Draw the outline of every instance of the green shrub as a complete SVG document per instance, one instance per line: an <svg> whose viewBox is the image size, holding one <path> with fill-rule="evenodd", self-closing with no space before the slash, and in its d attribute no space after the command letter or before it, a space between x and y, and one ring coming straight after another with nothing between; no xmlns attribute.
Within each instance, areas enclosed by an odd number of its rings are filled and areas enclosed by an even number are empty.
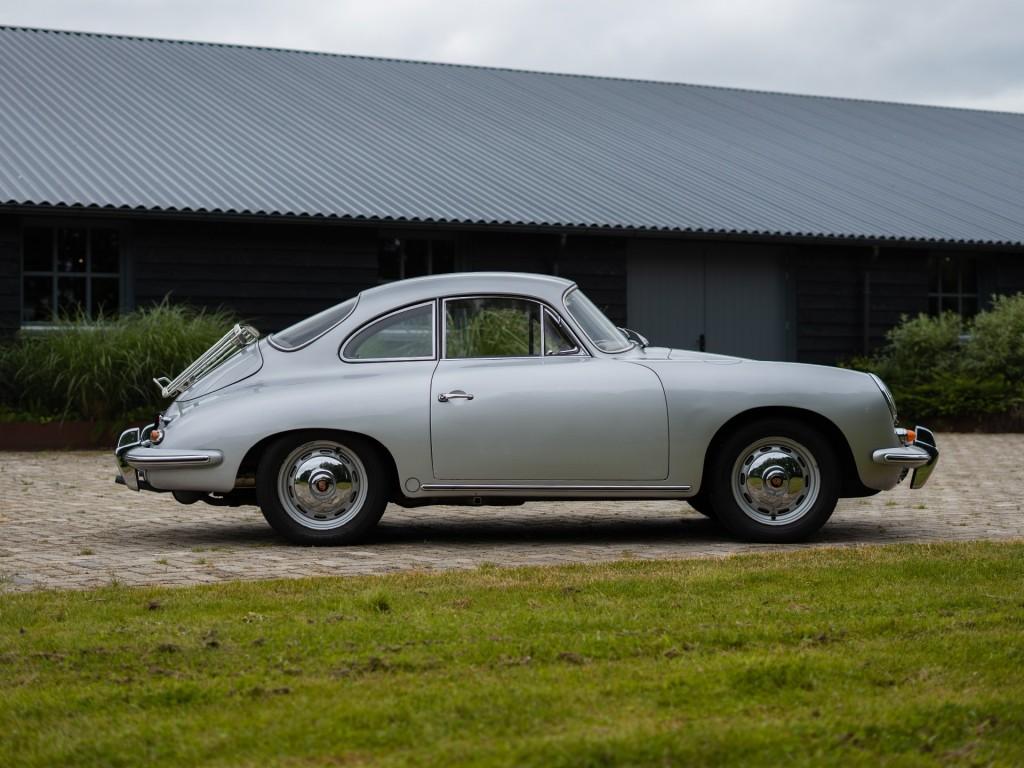
<svg viewBox="0 0 1024 768"><path fill-rule="evenodd" d="M873 357L857 358L847 363L849 367L874 372L883 378L892 390L904 421L1011 414L1017 415L1024 406L1024 293L1009 297L993 297L993 306L965 324L954 312L935 317L920 315L906 318L888 333L885 346Z"/></svg>
<svg viewBox="0 0 1024 768"><path fill-rule="evenodd" d="M236 320L228 312L206 312L166 302L113 319L89 320L79 317L58 328L21 333L13 343L0 347L0 411L28 413L42 420L55 417L101 421L151 415L166 405L152 379L160 375L174 376L224 334Z"/></svg>
<svg viewBox="0 0 1024 768"><path fill-rule="evenodd" d="M1024 294L994 297L991 310L980 313L974 320L970 328L972 338L968 349L967 362L970 368L983 374L1002 371L1009 380L1020 382L1024 380Z"/></svg>

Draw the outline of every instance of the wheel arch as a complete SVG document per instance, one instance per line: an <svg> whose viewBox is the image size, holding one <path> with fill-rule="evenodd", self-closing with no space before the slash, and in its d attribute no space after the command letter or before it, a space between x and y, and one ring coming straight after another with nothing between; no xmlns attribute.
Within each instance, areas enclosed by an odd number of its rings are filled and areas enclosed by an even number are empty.
<svg viewBox="0 0 1024 768"><path fill-rule="evenodd" d="M371 444L378 452L388 470L389 500L397 498L400 493L397 465L391 452L380 440L363 432L324 428L300 428L277 432L266 436L249 448L240 463L236 478L236 486L240 477L251 475L255 476L261 457L270 445L285 437L301 435L315 435L325 437L329 436L342 441L347 437L356 437Z"/></svg>
<svg viewBox="0 0 1024 768"><path fill-rule="evenodd" d="M769 418L794 419L821 432L824 437L835 447L842 475L840 497L860 497L876 494L877 490L866 487L861 481L851 447L848 440L836 424L818 412L791 406L767 406L749 409L734 416L724 423L716 432L705 451L701 483L701 491L707 488L713 460L724 441L737 429L754 421Z"/></svg>

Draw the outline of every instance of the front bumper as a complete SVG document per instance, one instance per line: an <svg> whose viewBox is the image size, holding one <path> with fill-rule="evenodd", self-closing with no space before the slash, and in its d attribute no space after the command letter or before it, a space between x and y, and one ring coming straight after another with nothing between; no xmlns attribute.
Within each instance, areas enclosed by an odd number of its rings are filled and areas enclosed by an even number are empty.
<svg viewBox="0 0 1024 768"><path fill-rule="evenodd" d="M914 490L924 486L937 464L939 453L935 436L929 429L919 426L914 431L914 438L908 442L906 430L898 430L902 446L874 450L872 457L874 462L880 464L901 466L906 470L914 469L910 487Z"/></svg>
<svg viewBox="0 0 1024 768"><path fill-rule="evenodd" d="M146 429L132 428L122 432L115 450L115 460L122 483L132 490L150 489L145 476L146 470L155 469L159 470L218 466L223 461L223 455L220 451L203 449L196 450L166 449L153 447L149 440L143 440L141 435L150 433L148 426Z"/></svg>

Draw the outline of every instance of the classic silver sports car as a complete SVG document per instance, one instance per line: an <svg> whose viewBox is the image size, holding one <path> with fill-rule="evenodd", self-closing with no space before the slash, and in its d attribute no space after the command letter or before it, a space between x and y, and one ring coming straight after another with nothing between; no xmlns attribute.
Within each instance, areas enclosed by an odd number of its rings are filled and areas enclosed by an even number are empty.
<svg viewBox="0 0 1024 768"><path fill-rule="evenodd" d="M911 488L925 484L939 456L930 430L898 428L894 399L878 376L830 367L757 361L651 346L637 332L618 328L571 282L557 277L512 273L466 273L412 279L375 287L261 341L254 329L239 325L174 380L155 380L172 403L149 427L125 430L115 451L120 481L133 490L171 492L180 503L258 504L272 527L293 542L316 544L354 543L377 523L389 501L407 507L440 504L508 505L530 500L599 499L683 499L742 539L777 542L803 539L826 523L840 497L866 496L894 487L912 470Z"/></svg>

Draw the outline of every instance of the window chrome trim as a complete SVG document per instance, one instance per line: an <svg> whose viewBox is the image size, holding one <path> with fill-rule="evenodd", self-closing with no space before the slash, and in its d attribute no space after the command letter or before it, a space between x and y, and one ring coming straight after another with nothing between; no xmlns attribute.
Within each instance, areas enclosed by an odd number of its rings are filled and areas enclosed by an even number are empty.
<svg viewBox="0 0 1024 768"><path fill-rule="evenodd" d="M486 293L448 296L441 298L441 321L439 325L441 340L441 360L542 360L550 358L592 357L584 345L580 341L574 330L555 309L542 300L535 297L516 294ZM449 358L447 354L447 313L445 309L447 302L452 301L480 299L510 299L533 303L540 307L541 351L538 355L486 357L471 357ZM556 355L544 355L545 332L543 319L545 311L549 312L563 331L575 342L578 351L574 354Z"/></svg>
<svg viewBox="0 0 1024 768"><path fill-rule="evenodd" d="M348 335L339 346L338 354L341 360L347 363L359 364L364 363L427 361L437 360L437 303L435 299L431 299L402 307L371 319ZM361 333L376 324L392 316L417 309L425 306L431 306L431 356L376 358L351 358L346 356L345 351L349 344Z"/></svg>
<svg viewBox="0 0 1024 768"><path fill-rule="evenodd" d="M592 339L583 326L573 314L566 304L566 300L571 292L578 291L582 292L577 284L573 284L566 289L562 295L562 304L567 314L579 328L583 335L587 338L591 345L601 353L610 355L619 354L636 348L637 344L623 337L626 344L623 348L612 350L605 350L596 342ZM600 312L600 307L595 306Z"/></svg>

